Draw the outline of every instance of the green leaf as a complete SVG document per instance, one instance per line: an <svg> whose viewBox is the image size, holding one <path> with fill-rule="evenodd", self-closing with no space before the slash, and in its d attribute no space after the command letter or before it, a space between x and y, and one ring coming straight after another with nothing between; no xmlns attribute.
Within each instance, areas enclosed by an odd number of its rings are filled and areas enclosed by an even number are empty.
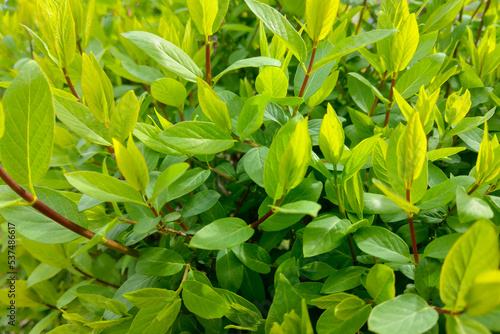
<svg viewBox="0 0 500 334"><path fill-rule="evenodd" d="M182 216L186 218L186 217L190 217L195 216L208 210L215 205L221 196L218 192L211 190L205 190L197 193L188 200L184 205L182 209Z"/></svg>
<svg viewBox="0 0 500 334"><path fill-rule="evenodd" d="M249 67L273 66L277 67L281 67L281 62L277 59L266 57L254 57L252 58L242 59L235 62L228 67L223 71L213 78L214 86L223 75L231 71L242 68Z"/></svg>
<svg viewBox="0 0 500 334"><path fill-rule="evenodd" d="M258 95L250 98L246 101L240 114L238 118L237 130L240 135L240 140L245 140L249 136L256 131L262 126L264 118L264 113L268 104L269 100L269 96L265 95Z"/></svg>
<svg viewBox="0 0 500 334"><path fill-rule="evenodd" d="M369 330L377 333L384 334L402 333L415 334L423 333L431 329L436 323L439 317L438 313L427 304L427 302L417 295L413 294L404 294L385 302L375 307L370 315L368 322Z"/></svg>
<svg viewBox="0 0 500 334"><path fill-rule="evenodd" d="M174 181L167 186L167 191L163 192L159 197L157 201L158 207L159 209L166 203L183 196L189 193L197 188L205 182L210 175L210 171L197 167L198 168L191 169L184 173Z"/></svg>
<svg viewBox="0 0 500 334"><path fill-rule="evenodd" d="M196 248L214 250L234 247L246 241L254 234L254 230L250 227L242 220L238 218L225 218L214 221L197 232L191 240L190 246Z"/></svg>
<svg viewBox="0 0 500 334"><path fill-rule="evenodd" d="M393 45L391 52L391 63L393 71L396 73L405 69L413 57L417 49L419 38L418 24L414 13L412 13L399 24L399 29L400 31L394 34Z"/></svg>
<svg viewBox="0 0 500 334"><path fill-rule="evenodd" d="M321 293L326 294L336 293L352 289L360 285L361 283L361 276L366 272L367 268L354 266L350 266L341 269L331 275L325 282L321 290Z"/></svg>
<svg viewBox="0 0 500 334"><path fill-rule="evenodd" d="M183 175L190 166L188 163L183 162L174 164L165 169L156 180L153 190L153 193L151 197L151 200L155 198Z"/></svg>
<svg viewBox="0 0 500 334"><path fill-rule="evenodd" d="M266 158L269 151L269 148L265 146L261 146L256 148L253 148L246 153L242 158L245 171L247 173L251 180L264 189L264 171Z"/></svg>
<svg viewBox="0 0 500 334"><path fill-rule="evenodd" d="M134 91L129 91L123 96L115 107L111 116L109 132L109 138L116 138L120 143L124 141L133 132L136 125L140 109L140 104L135 95Z"/></svg>
<svg viewBox="0 0 500 334"><path fill-rule="evenodd" d="M174 323L181 308L181 299L176 297L173 301L166 303L162 300L155 303L150 302L152 307L142 309L136 314L130 327L130 332L143 334L152 333L156 333L169 330Z"/></svg>
<svg viewBox="0 0 500 334"><path fill-rule="evenodd" d="M230 308L229 304L211 287L209 285L196 281L187 280L182 283L182 289L183 287L182 295L184 304L189 311L203 318L208 319L220 318L228 312Z"/></svg>
<svg viewBox="0 0 500 334"><path fill-rule="evenodd" d="M227 106L220 98L217 94L205 81L200 78L196 78L196 82L198 86L198 97L200 106L204 114L212 121L223 131L227 131L231 130L232 125Z"/></svg>
<svg viewBox="0 0 500 334"><path fill-rule="evenodd" d="M78 135L93 143L100 145L111 146L111 143L107 140L107 136L105 135L108 131L105 125L97 120L91 112L89 108L78 102L70 99L59 96L54 96L54 101L55 111L57 118Z"/></svg>
<svg viewBox="0 0 500 334"><path fill-rule="evenodd" d="M280 212L286 214L302 214L311 216L316 217L318 213L321 208L321 205L315 202L309 201L299 201L290 203L280 206L272 206L273 211L277 213Z"/></svg>
<svg viewBox="0 0 500 334"><path fill-rule="evenodd" d="M71 185L83 193L89 196L103 201L118 202L133 202L145 205L145 204L140 193L129 185L113 177L95 172L82 171L78 172L74 172L65 174L66 178Z"/></svg>
<svg viewBox="0 0 500 334"><path fill-rule="evenodd" d="M424 251L424 256L439 259L445 259L445 258L455 242L460 238L461 234L459 233L453 233L446 235L442 236L430 242L426 247Z"/></svg>
<svg viewBox="0 0 500 334"><path fill-rule="evenodd" d="M58 15L58 19L55 40L56 38L56 49L62 68L68 69L75 58L76 50L75 25L69 1L62 1L59 7Z"/></svg>
<svg viewBox="0 0 500 334"><path fill-rule="evenodd" d="M474 316L480 316L492 312L500 303L500 270L492 270L490 271L484 272L478 275L466 296L467 308L467 314Z"/></svg>
<svg viewBox="0 0 500 334"><path fill-rule="evenodd" d="M270 30L276 35L280 37L287 47L297 57L299 61L304 62L307 57L307 49L304 41L297 31L292 26L285 17L284 17L276 10L268 5L255 0L244 0L250 9L266 26Z"/></svg>
<svg viewBox="0 0 500 334"><path fill-rule="evenodd" d="M50 265L45 263L41 263L32 271L27 280L26 287L29 287L38 283L49 279L53 277L58 273L59 273L61 269Z"/></svg>
<svg viewBox="0 0 500 334"><path fill-rule="evenodd" d="M174 251L164 248L150 247L142 250L136 266L136 272L140 274L154 276L171 276L181 271L184 267L185 263L181 255Z"/></svg>
<svg viewBox="0 0 500 334"><path fill-rule="evenodd" d="M500 263L500 253L497 232L490 222L485 220L479 220L463 235L456 241L445 259L441 272L440 285L440 296L445 305L455 311L460 311L466 307L467 303L465 299L468 292L478 275L489 270L497 270Z"/></svg>
<svg viewBox="0 0 500 334"><path fill-rule="evenodd" d="M491 334L490 330L478 321L471 318L462 317L454 316L446 316L446 332L452 334Z"/></svg>
<svg viewBox="0 0 500 334"><path fill-rule="evenodd" d="M187 92L185 87L178 81L171 78L163 78L157 80L152 83L151 88L151 93L155 99L167 105L177 107L183 106L187 96Z"/></svg>
<svg viewBox="0 0 500 334"><path fill-rule="evenodd" d="M340 319L335 316L336 310L335 308L328 309L322 314L318 320L316 327L318 334L331 334L354 333L358 332L363 326L366 322L369 316L371 311L371 305L367 305L355 313L351 313L352 316L346 320Z"/></svg>
<svg viewBox="0 0 500 334"><path fill-rule="evenodd" d="M426 162L427 140L418 112L414 112L411 116L405 128L403 133L400 137L397 144L398 166L398 174L404 181L406 189L411 189L413 183L421 174Z"/></svg>
<svg viewBox="0 0 500 334"><path fill-rule="evenodd" d="M148 168L145 160L135 144L130 134L126 149L119 141L113 139L113 143L115 154L117 164L122 174L130 185L130 186L144 194L149 183L149 177Z"/></svg>
<svg viewBox="0 0 500 334"><path fill-rule="evenodd" d="M371 226L369 227L364 227L356 231L354 235L354 239L358 247L364 252L368 254L387 261L400 262L405 263L410 261L410 255L408 245L397 235L382 227Z"/></svg>
<svg viewBox="0 0 500 334"><path fill-rule="evenodd" d="M377 42L393 34L396 30L377 29L371 31L365 32L361 34L357 35L350 36L336 43L335 47L330 51L329 55L321 60L314 64L313 71L315 71L321 67L335 60L353 52L366 46Z"/></svg>
<svg viewBox="0 0 500 334"><path fill-rule="evenodd" d="M232 250L228 249L224 249L219 251L217 255L216 266L216 273L217 279L222 288L235 292L237 292L241 286L242 282L243 282L244 266Z"/></svg>
<svg viewBox="0 0 500 334"><path fill-rule="evenodd" d="M494 214L491 208L485 201L480 198L468 195L463 186L456 187L456 201L458 216L461 223L466 223L482 218L490 219L493 218Z"/></svg>
<svg viewBox="0 0 500 334"><path fill-rule="evenodd" d="M367 291L374 300L376 304L380 304L395 297L395 277L394 272L389 266L382 264L375 264L370 270L367 276L366 281L366 287Z"/></svg>
<svg viewBox="0 0 500 334"><path fill-rule="evenodd" d="M234 141L228 133L220 130L215 124L207 122L188 121L177 124L167 129L159 135L159 138L175 149L182 152L192 154L200 154L205 155L218 153L226 150L230 148L234 145Z"/></svg>
<svg viewBox="0 0 500 334"><path fill-rule="evenodd" d="M330 163L335 166L337 165L341 158L344 150L344 145L345 137L341 122L333 109L329 103L327 109L327 114L325 115L321 124L318 140L320 148L326 159Z"/></svg>
<svg viewBox="0 0 500 334"><path fill-rule="evenodd" d="M415 288L420 296L426 300L431 300L439 296L439 283L441 268L442 266L440 261L429 257L424 257L419 263L415 270Z"/></svg>
<svg viewBox="0 0 500 334"><path fill-rule="evenodd" d="M351 153L345 164L344 169L342 173L342 182L346 181L351 177L355 175L363 166L366 162L371 154L378 139L380 135L376 135L369 138L365 139L352 149Z"/></svg>
<svg viewBox="0 0 500 334"><path fill-rule="evenodd" d="M335 216L330 215L326 215L315 219L306 226L303 237L303 249L304 257L310 257L329 252L330 251L340 246L344 242L346 229L351 225L349 221L345 219L342 220Z"/></svg>
<svg viewBox="0 0 500 334"><path fill-rule="evenodd" d="M295 290L283 274L280 274L276 287L276 291L274 297L272 305L271 305L265 327L266 333L269 333L274 323L282 324L283 323L285 315L294 311L300 317L302 314L302 298Z"/></svg>
<svg viewBox="0 0 500 334"><path fill-rule="evenodd" d="M255 81L255 88L259 94L268 95L275 98L283 98L287 95L288 85L288 79L287 77L281 68L269 66L270 67L264 67L264 69L260 72Z"/></svg>
<svg viewBox="0 0 500 334"><path fill-rule="evenodd" d="M450 1L443 4L438 8L434 11L431 14L425 23L422 33L431 32L437 30L441 30L449 25L454 21L457 15L463 6L463 0L458 0L454 1Z"/></svg>
<svg viewBox="0 0 500 334"><path fill-rule="evenodd" d="M184 79L195 83L197 77L203 77L203 74L199 68L184 51L173 44L158 36L147 32L139 31L132 31L130 32L122 33L122 36L129 40L146 54L155 60L160 65Z"/></svg>
<svg viewBox="0 0 500 334"><path fill-rule="evenodd" d="M38 64L33 61L28 61L21 69L19 73L7 89L3 98L3 104L5 115L5 132L0 142L0 153L3 167L15 181L22 185L32 186L40 181L48 170L51 158L54 135L54 127L55 123L53 103L49 83Z"/></svg>
<svg viewBox="0 0 500 334"><path fill-rule="evenodd" d="M258 273L263 274L268 274L271 270L270 263L271 265L271 258L269 254L266 250L259 246L254 244L247 243L243 243L231 249L239 260L247 267L252 270Z"/></svg>
<svg viewBox="0 0 500 334"><path fill-rule="evenodd" d="M447 148L443 148L437 149L427 152L427 156L429 161L434 161L442 159L444 160L443 158L451 156L465 150L465 148L463 147L451 147Z"/></svg>
<svg viewBox="0 0 500 334"><path fill-rule="evenodd" d="M187 0L187 4L190 15L200 33L201 34L207 37L213 35L213 26L217 15L218 9L218 0Z"/></svg>
<svg viewBox="0 0 500 334"><path fill-rule="evenodd" d="M460 175L461 176L454 177L439 184L427 190L425 194L417 205L421 210L429 210L437 208L448 203L454 199L456 195L457 187L467 187L471 185L475 182L475 178L470 176L466 176Z"/></svg>
<svg viewBox="0 0 500 334"><path fill-rule="evenodd" d="M90 288L93 286L83 286L78 289L77 288L77 292L73 292L77 297L91 303L91 304L109 311L117 315L123 315L127 314L127 307L120 301L105 297L101 295L92 293L83 293L87 290L84 288Z"/></svg>
<svg viewBox="0 0 500 334"><path fill-rule="evenodd" d="M397 80L395 87L402 97L406 99L414 95L419 90L422 85L427 85L439 71L445 59L445 53L437 53L427 56L414 65Z"/></svg>
<svg viewBox="0 0 500 334"><path fill-rule="evenodd" d="M175 296L175 292L170 290L157 288L145 288L123 294L123 296L135 306L141 309L154 307L158 303L162 303L170 299Z"/></svg>

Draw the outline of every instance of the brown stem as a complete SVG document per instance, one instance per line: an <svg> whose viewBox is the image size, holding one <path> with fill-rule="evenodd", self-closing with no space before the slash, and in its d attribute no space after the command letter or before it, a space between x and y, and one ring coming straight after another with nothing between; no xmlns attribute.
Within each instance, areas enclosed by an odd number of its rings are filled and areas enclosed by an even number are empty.
<svg viewBox="0 0 500 334"><path fill-rule="evenodd" d="M298 97L303 97L305 90L306 87L311 74L312 68L314 63L314 59L316 54L317 48L317 41L314 41L311 57L308 67L307 72L305 75ZM292 117L295 117L300 106L297 106L294 111Z"/></svg>
<svg viewBox="0 0 500 334"><path fill-rule="evenodd" d="M419 262L418 250L416 240L413 218L413 213L411 212L407 212L408 217L409 219L409 223L411 236L412 248L415 260L415 263L418 264ZM411 194L411 188L407 188L406 191L406 199L409 203L410 202Z"/></svg>
<svg viewBox="0 0 500 334"><path fill-rule="evenodd" d="M464 309L458 312L456 312L449 310L434 306L431 307L439 313L447 314L452 315L458 315L462 314L467 310L465 309Z"/></svg>
<svg viewBox="0 0 500 334"><path fill-rule="evenodd" d="M274 214L274 212L272 208L266 213L266 214L256 221L250 224L249 226L253 228L257 227L258 226L272 215ZM279 206L282 202L285 196L283 195L278 201L275 206Z"/></svg>
<svg viewBox="0 0 500 334"><path fill-rule="evenodd" d="M34 196L23 188L8 175L6 171L0 166L0 178L15 192L28 203L31 203L32 207L47 217L66 228L88 239L92 239L94 237L95 233L80 226L61 215L49 207L44 203L38 199L35 199ZM130 248L115 241L104 238L104 241L103 245L109 248L117 251L123 254L138 257L139 253L137 250Z"/></svg>
<svg viewBox="0 0 500 334"><path fill-rule="evenodd" d="M113 287L117 289L121 287L102 280L91 275L86 273L80 269L75 265L72 265L73 268L77 271L83 275L88 278L93 279L102 284Z"/></svg>
<svg viewBox="0 0 500 334"><path fill-rule="evenodd" d="M371 111L369 116L372 117L379 99L378 96L376 96L372 105ZM387 70L386 70L383 75L382 79L379 85L378 90L380 91L385 83L386 78L387 74Z"/></svg>
<svg viewBox="0 0 500 334"><path fill-rule="evenodd" d="M82 47L81 44L80 37L79 39L77 35L77 45L80 55L84 54L83 53Z"/></svg>
<svg viewBox="0 0 500 334"><path fill-rule="evenodd" d="M359 19L356 30L355 35L359 34L358 33L362 22L364 10L365 10L366 4L366 2L368 1L364 0L362 10L361 8Z"/></svg>
<svg viewBox="0 0 500 334"><path fill-rule="evenodd" d="M353 260L353 265L356 266L358 265L357 257L356 254L353 241L352 239L352 235L350 233L348 236L348 242L351 254L351 256Z"/></svg>
<svg viewBox="0 0 500 334"><path fill-rule="evenodd" d="M489 8L491 1L492 0L488 0L486 4L485 9L482 16L478 29L476 37L475 45L477 46L480 38L484 22L484 19L485 15Z"/></svg>
<svg viewBox="0 0 500 334"><path fill-rule="evenodd" d="M484 1L485 0L481 0L480 4L479 5L474 12L471 17L471 21L472 20L479 10L479 9L482 5Z"/></svg>
<svg viewBox="0 0 500 334"><path fill-rule="evenodd" d="M192 238L192 236L185 233L181 231L176 230L164 227L165 226L158 226L158 229L161 233L162 231L164 232L171 233L176 235L179 236Z"/></svg>
<svg viewBox="0 0 500 334"><path fill-rule="evenodd" d="M183 111L182 112L180 105L178 108L179 117L181 122L185 121L184 120L184 116Z"/></svg>
<svg viewBox="0 0 500 334"><path fill-rule="evenodd" d="M65 79L73 95L77 98L78 102L82 103L70 79L67 73L67 72L66 68L62 68L63 73L65 77Z"/></svg>
<svg viewBox="0 0 500 334"><path fill-rule="evenodd" d="M180 219L180 218L176 219L176 220L182 228L184 231L188 231L189 229L185 223ZM171 213L175 212L175 211L167 202L164 207Z"/></svg>
<svg viewBox="0 0 500 334"><path fill-rule="evenodd" d="M211 47L210 42L210 38L208 35L206 38L205 51L206 71L206 81L211 87L211 54L210 56L211 51L210 49Z"/></svg>
<svg viewBox="0 0 500 334"><path fill-rule="evenodd" d="M188 272L189 272L191 263L193 262L195 258L194 257L192 258L191 259L186 266L186 268L183 275L181 282L181 284L186 280Z"/></svg>
<svg viewBox="0 0 500 334"><path fill-rule="evenodd" d="M195 159L191 158L190 159L190 160L198 164L203 167L208 169L217 174L234 182L238 182L238 180L233 177L232 177L217 170L210 166L206 166L204 165L200 162Z"/></svg>
<svg viewBox="0 0 500 334"><path fill-rule="evenodd" d="M158 217L159 215L155 208L154 207L151 203L147 203L148 205L155 217ZM146 201L147 202L148 202L148 198L149 197L145 196L144 197Z"/></svg>
<svg viewBox="0 0 500 334"><path fill-rule="evenodd" d="M246 140L241 141L252 146L256 147L260 147L261 146L253 142ZM238 137L231 133L230 134L234 139L239 140L241 140Z"/></svg>
<svg viewBox="0 0 500 334"><path fill-rule="evenodd" d="M234 218L238 214L246 199L250 193L251 191L250 187L247 187L246 191L244 193L241 198L237 201L238 204L233 214L232 215Z"/></svg>
<svg viewBox="0 0 500 334"><path fill-rule="evenodd" d="M388 125L389 119L393 101L393 91L395 84L396 78L397 77L393 75L391 82L391 84L389 96L389 103L384 122L384 127Z"/></svg>

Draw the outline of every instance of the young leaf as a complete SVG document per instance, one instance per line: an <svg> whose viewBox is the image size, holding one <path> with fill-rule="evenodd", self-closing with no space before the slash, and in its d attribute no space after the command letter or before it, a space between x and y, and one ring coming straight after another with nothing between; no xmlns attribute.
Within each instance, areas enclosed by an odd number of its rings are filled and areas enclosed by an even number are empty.
<svg viewBox="0 0 500 334"><path fill-rule="evenodd" d="M204 81L200 78L197 78L198 92L198 97L201 108L205 115L217 125L221 130L226 131L231 130L231 121L228 110L226 104L222 101L214 90Z"/></svg>
<svg viewBox="0 0 500 334"><path fill-rule="evenodd" d="M113 143L117 164L122 174L130 185L135 189L144 194L149 182L149 174L145 159L137 148L131 134L127 143L127 149L119 142L113 138Z"/></svg>
<svg viewBox="0 0 500 334"><path fill-rule="evenodd" d="M265 95L269 95L273 97L279 98L287 96L288 83L288 79L282 70L278 67L268 66L263 69L259 74L256 79L255 83L255 87L258 93Z"/></svg>
<svg viewBox="0 0 500 334"><path fill-rule="evenodd" d="M481 273L477 276L466 296L467 308L467 313L472 316L478 316L486 314L493 311L500 303L500 270L492 270Z"/></svg>
<svg viewBox="0 0 500 334"><path fill-rule="evenodd" d="M367 276L366 281L366 287L367 291L372 297L376 304L380 304L395 297L395 277L394 272L389 266L382 264L375 264L370 270Z"/></svg>
<svg viewBox="0 0 500 334"><path fill-rule="evenodd" d="M316 43L324 39L329 34L332 29L333 24L336 17L340 0L329 0L325 1L319 0L306 0L306 29L311 39Z"/></svg>
<svg viewBox="0 0 500 334"><path fill-rule="evenodd" d="M109 137L113 138L117 140L121 143L130 136L136 125L140 108L140 104L135 95L134 91L129 91L124 95L116 105L111 116L110 126L109 131Z"/></svg>
<svg viewBox="0 0 500 334"><path fill-rule="evenodd" d="M28 61L22 68L5 93L3 100L3 104L5 115L5 131L0 143L0 152L4 168L14 180L22 185L32 186L40 181L47 172L51 159L54 136L54 128L55 122L53 101L49 83L38 64L33 61Z"/></svg>
<svg viewBox="0 0 500 334"><path fill-rule="evenodd" d="M187 94L186 88L178 81L171 78L163 78L157 80L152 83L151 88L151 93L155 99L167 105L177 107L183 107Z"/></svg>
<svg viewBox="0 0 500 334"><path fill-rule="evenodd" d="M197 232L191 240L190 246L197 248L214 250L227 248L231 248L244 242L250 238L254 234L254 230L250 227L242 220L238 218L224 218L215 221L207 225Z"/></svg>
<svg viewBox="0 0 500 334"><path fill-rule="evenodd" d="M399 32L395 33L393 42L393 46L391 50L391 59L394 72L398 72L404 70L407 66L415 53L417 49L419 39L418 24L414 13L411 13L401 24L399 28Z"/></svg>
<svg viewBox="0 0 500 334"><path fill-rule="evenodd" d="M279 164L279 183L287 192L299 185L304 177L308 167L312 149L311 142L311 138L308 131L308 119L306 118L298 123L284 151ZM282 196L280 194L273 199L276 199Z"/></svg>
<svg viewBox="0 0 500 334"><path fill-rule="evenodd" d="M280 206L273 206L273 211L277 213L279 212L287 214L307 214L316 217L318 213L322 206L315 202L302 200L303 201L292 202L294 203L288 203L284 205Z"/></svg>
<svg viewBox="0 0 500 334"><path fill-rule="evenodd" d="M213 26L217 15L219 2L218 0L187 0L187 4L190 15L200 33L207 37L213 35Z"/></svg>
<svg viewBox="0 0 500 334"><path fill-rule="evenodd" d="M61 2L58 12L58 20L56 34L56 48L61 67L65 69L69 68L75 58L76 50L75 25L69 1L67 0Z"/></svg>
<svg viewBox="0 0 500 334"><path fill-rule="evenodd" d="M319 134L319 146L327 161L333 165L336 166L341 159L344 148L345 135L340 121L333 108L328 103L327 109L327 113L324 117L321 126Z"/></svg>
<svg viewBox="0 0 500 334"><path fill-rule="evenodd" d="M376 135L366 139L361 142L352 150L350 155L345 164L344 169L342 173L342 181L344 182L356 174L364 165L371 154L376 143L380 135Z"/></svg>

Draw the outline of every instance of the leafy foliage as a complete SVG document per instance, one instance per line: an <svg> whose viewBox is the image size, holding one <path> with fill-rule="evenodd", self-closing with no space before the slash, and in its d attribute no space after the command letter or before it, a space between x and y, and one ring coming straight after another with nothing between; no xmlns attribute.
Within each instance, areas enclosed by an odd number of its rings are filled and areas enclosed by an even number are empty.
<svg viewBox="0 0 500 334"><path fill-rule="evenodd" d="M500 119L495 109L500 105L500 46L497 42L499 1L448 1L230 0L114 1L106 0L13 0L0 3L0 220L1 272L10 273L1 282L1 326L9 332L32 333L267 333L343 334L366 333L500 333L500 197L497 189L500 178Z"/></svg>

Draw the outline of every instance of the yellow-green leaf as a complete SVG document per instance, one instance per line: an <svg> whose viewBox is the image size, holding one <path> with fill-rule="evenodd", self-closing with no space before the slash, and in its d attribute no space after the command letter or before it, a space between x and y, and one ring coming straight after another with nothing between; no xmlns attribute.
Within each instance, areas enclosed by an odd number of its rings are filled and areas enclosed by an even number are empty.
<svg viewBox="0 0 500 334"><path fill-rule="evenodd" d="M333 24L336 17L340 1L338 0L306 0L306 29L310 37L316 44L327 36L332 29Z"/></svg>
<svg viewBox="0 0 500 334"><path fill-rule="evenodd" d="M117 164L122 174L130 185L135 189L144 193L149 183L149 176L147 166L144 158L133 141L131 134L127 143L127 149L119 142L113 138L113 142Z"/></svg>
<svg viewBox="0 0 500 334"><path fill-rule="evenodd" d="M494 310L500 303L500 270L493 270L484 272L478 275L466 296L467 308L467 312L469 315L476 316L486 314Z"/></svg>
<svg viewBox="0 0 500 334"><path fill-rule="evenodd" d="M226 104L222 101L214 90L204 81L200 78L197 78L198 91L198 95L199 103L204 114L218 126L221 130L226 131L231 130L232 125L228 110Z"/></svg>
<svg viewBox="0 0 500 334"><path fill-rule="evenodd" d="M308 168L311 157L312 145L311 138L308 131L308 119L306 118L297 124L284 152L279 164L279 174L280 186L284 187L287 191L292 189L299 185L303 178Z"/></svg>
<svg viewBox="0 0 500 334"><path fill-rule="evenodd" d="M398 170L399 176L404 180L406 189L411 188L413 181L419 177L422 171L426 159L427 141L423 127L420 121L420 117L418 112L415 112L410 118L406 127L397 144L398 166Z"/></svg>
<svg viewBox="0 0 500 334"><path fill-rule="evenodd" d="M406 101L396 89L395 87L393 91L394 98L399 107L400 110L407 121L410 119L414 111L413 107L407 102Z"/></svg>
<svg viewBox="0 0 500 334"><path fill-rule="evenodd" d="M82 69L81 86L85 102L94 115L98 120L108 125L110 117L115 105L113 91L113 87L110 80L105 73L98 62L93 53L89 56L82 54Z"/></svg>
<svg viewBox="0 0 500 334"><path fill-rule="evenodd" d="M470 90L466 90L464 94L460 96L456 93L451 94L448 98L446 103L445 118L446 122L450 125L455 125L459 123L468 113L472 103L471 99L471 95L469 91Z"/></svg>
<svg viewBox="0 0 500 334"><path fill-rule="evenodd" d="M5 116L2 104L0 100L0 140L3 136L5 131Z"/></svg>
<svg viewBox="0 0 500 334"><path fill-rule="evenodd" d="M391 200L397 205L407 212L412 212L416 214L418 213L420 209L403 198L396 194L381 183L377 180L374 179L373 182L384 194L387 198Z"/></svg>
<svg viewBox="0 0 500 334"><path fill-rule="evenodd" d="M139 102L133 90L131 90L124 95L120 100L114 109L111 118L109 132L111 138L116 138L119 142L123 142L130 134L134 129L137 122L140 106Z"/></svg>
<svg viewBox="0 0 500 334"><path fill-rule="evenodd" d="M199 32L205 36L209 36L213 34L213 27L217 14L218 10L219 2L218 0L187 0L187 4L190 15L194 22Z"/></svg>
<svg viewBox="0 0 500 334"><path fill-rule="evenodd" d="M483 137L480 146L477 160L476 165L477 177L478 183L483 181L487 175L490 169L493 159L493 154L490 143L488 132L488 125L485 120L484 126Z"/></svg>
<svg viewBox="0 0 500 334"><path fill-rule="evenodd" d="M399 32L394 33L394 40L391 52L391 58L393 70L395 73L403 70L406 68L413 57L417 49L419 38L418 24L414 13L411 13L399 27Z"/></svg>
<svg viewBox="0 0 500 334"><path fill-rule="evenodd" d="M319 134L319 145L322 152L328 162L336 166L343 154L345 137L341 122L330 104L327 105L327 113L324 117L321 126Z"/></svg>
<svg viewBox="0 0 500 334"><path fill-rule="evenodd" d="M58 13L58 21L56 33L56 50L59 57L61 67L67 69L71 64L75 58L76 48L75 23L68 0L61 2Z"/></svg>
<svg viewBox="0 0 500 334"><path fill-rule="evenodd" d="M477 222L463 235L455 242L445 259L442 269L440 279L440 297L447 307L456 312L460 311L467 306L466 297L471 287L479 274L492 270L498 269L500 262L500 255L498 237L495 227L488 220L482 219Z"/></svg>
<svg viewBox="0 0 500 334"><path fill-rule="evenodd" d="M260 72L255 81L255 85L257 92L263 95L269 95L273 97L285 97L287 94L288 83L288 79L282 70L278 67L271 66L267 66Z"/></svg>

